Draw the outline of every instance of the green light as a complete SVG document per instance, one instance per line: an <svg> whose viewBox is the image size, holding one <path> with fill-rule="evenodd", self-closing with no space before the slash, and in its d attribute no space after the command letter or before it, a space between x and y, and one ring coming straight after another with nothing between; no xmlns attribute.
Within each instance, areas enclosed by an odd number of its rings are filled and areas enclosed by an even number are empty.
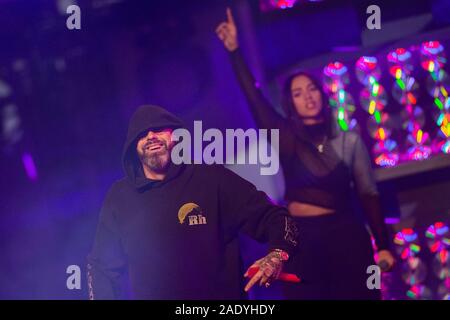
<svg viewBox="0 0 450 320"><path fill-rule="evenodd" d="M340 120L344 120L344 110L343 108L339 108L338 111L338 119Z"/></svg>
<svg viewBox="0 0 450 320"><path fill-rule="evenodd" d="M434 102L439 109L442 110L443 110L444 107L441 101L439 100L441 99L436 98L435 97Z"/></svg>
<svg viewBox="0 0 450 320"><path fill-rule="evenodd" d="M397 79L396 81L398 86L402 89L400 90L405 90L405 84L402 79Z"/></svg>
<svg viewBox="0 0 450 320"><path fill-rule="evenodd" d="M378 94L379 89L379 85L378 83L374 83L373 86L372 91L372 95L376 97Z"/></svg>
<svg viewBox="0 0 450 320"><path fill-rule="evenodd" d="M338 120L339 125L342 130L344 131L348 131L349 128L348 127L347 122L346 124L345 120Z"/></svg>
<svg viewBox="0 0 450 320"><path fill-rule="evenodd" d="M378 110L374 112L374 117L377 124L380 124L381 122L381 114Z"/></svg>
<svg viewBox="0 0 450 320"><path fill-rule="evenodd" d="M417 296L410 290L407 292L407 296L412 299L413 299Z"/></svg>
<svg viewBox="0 0 450 320"><path fill-rule="evenodd" d="M431 72L430 74L433 80L436 82L438 81L438 73L434 72Z"/></svg>

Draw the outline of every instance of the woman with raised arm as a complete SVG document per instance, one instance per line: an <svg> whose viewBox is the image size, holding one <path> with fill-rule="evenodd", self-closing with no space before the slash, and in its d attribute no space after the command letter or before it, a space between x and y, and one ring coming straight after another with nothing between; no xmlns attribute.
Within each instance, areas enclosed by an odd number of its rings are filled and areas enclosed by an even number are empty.
<svg viewBox="0 0 450 320"><path fill-rule="evenodd" d="M318 81L306 72L297 72L288 78L283 89L285 118L281 116L275 111L256 85L253 77L240 52L238 41L237 28L230 9L227 8L227 20L219 25L215 31L229 53L233 68L258 126L267 129L279 129L280 135L279 153L285 180L285 199L289 212L296 220L300 228L300 242L297 253L289 266L289 271L298 274L303 280L298 284L284 283L284 291L286 299L380 299L380 291L371 286L369 266L375 263L370 237L363 219L355 213L352 204L351 195L356 192L375 240L378 251L378 261L385 271L392 269L395 261L389 249L389 239L380 204L379 196L372 169L369 154L360 136L354 132L342 132L338 130L326 97Z"/></svg>

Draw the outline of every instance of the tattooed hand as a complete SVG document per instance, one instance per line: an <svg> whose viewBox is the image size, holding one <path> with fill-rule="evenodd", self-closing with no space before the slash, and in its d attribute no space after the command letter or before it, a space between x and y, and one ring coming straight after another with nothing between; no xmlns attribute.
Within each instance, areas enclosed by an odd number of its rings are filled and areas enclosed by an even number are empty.
<svg viewBox="0 0 450 320"><path fill-rule="evenodd" d="M283 268L284 261L288 260L288 254L281 250L277 249L272 251L267 255L261 259L257 260L252 266L251 265L244 275L246 278L249 274L249 270L255 267L259 268L258 272L250 279L246 286L244 290L248 292L255 283L259 281L260 285L264 285L267 287L269 287L272 281L276 280L279 276Z"/></svg>

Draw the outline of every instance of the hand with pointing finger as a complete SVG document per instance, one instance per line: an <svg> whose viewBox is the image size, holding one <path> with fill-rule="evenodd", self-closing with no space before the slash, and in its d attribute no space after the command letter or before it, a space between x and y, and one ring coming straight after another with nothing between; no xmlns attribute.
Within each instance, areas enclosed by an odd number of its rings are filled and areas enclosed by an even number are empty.
<svg viewBox="0 0 450 320"><path fill-rule="evenodd" d="M226 12L227 14L227 21L220 23L216 29L216 33L221 41L222 41L225 47L229 51L234 51L239 47L238 43L237 34L237 30L232 13L230 8L227 8Z"/></svg>
<svg viewBox="0 0 450 320"><path fill-rule="evenodd" d="M259 281L260 286L264 285L267 287L269 287L271 283L279 277L283 268L284 262L288 259L288 255L286 252L277 249L272 251L267 255L261 259L257 260L252 266L251 265L244 275L244 277L249 276L249 271L251 268L258 267L259 269L257 273L250 279L246 286L244 290L247 292Z"/></svg>

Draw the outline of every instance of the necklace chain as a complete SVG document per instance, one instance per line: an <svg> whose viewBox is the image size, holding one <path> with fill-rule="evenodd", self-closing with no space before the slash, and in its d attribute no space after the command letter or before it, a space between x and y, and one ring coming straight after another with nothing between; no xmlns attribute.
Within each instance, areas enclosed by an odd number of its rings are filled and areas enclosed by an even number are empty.
<svg viewBox="0 0 450 320"><path fill-rule="evenodd" d="M323 151L324 145L327 140L327 135L325 135L322 143L321 143L316 147L319 152L322 153L323 153Z"/></svg>

